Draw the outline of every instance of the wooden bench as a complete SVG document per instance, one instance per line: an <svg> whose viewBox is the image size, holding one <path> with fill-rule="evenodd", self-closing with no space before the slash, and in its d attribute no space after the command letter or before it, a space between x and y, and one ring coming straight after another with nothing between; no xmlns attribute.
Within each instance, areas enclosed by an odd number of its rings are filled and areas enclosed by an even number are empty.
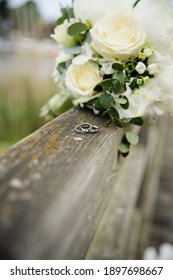
<svg viewBox="0 0 173 280"><path fill-rule="evenodd" d="M91 112L83 110L72 110L47 124L9 149L5 154L0 157L0 249L1 259L124 259L141 257L140 253L147 240L147 229L150 220L158 182L163 143L163 135L165 127L161 122L142 130L139 145L132 149L129 156L125 159L118 156L118 147L124 133L124 129L118 129L113 125L105 127L105 119L95 115ZM82 122L88 122L99 127L99 132L95 134L77 134L74 130L75 126Z"/></svg>

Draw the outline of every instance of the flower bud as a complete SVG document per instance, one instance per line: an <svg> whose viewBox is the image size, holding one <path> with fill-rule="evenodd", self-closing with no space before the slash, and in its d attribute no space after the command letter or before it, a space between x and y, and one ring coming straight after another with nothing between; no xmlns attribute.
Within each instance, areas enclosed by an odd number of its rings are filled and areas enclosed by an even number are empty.
<svg viewBox="0 0 173 280"><path fill-rule="evenodd" d="M140 62L137 63L139 64L137 64L135 69L139 74L143 74L146 70L146 65L144 63Z"/></svg>
<svg viewBox="0 0 173 280"><path fill-rule="evenodd" d="M155 63L150 64L147 68L147 70L148 70L150 75L153 75L158 73L159 72L158 65Z"/></svg>

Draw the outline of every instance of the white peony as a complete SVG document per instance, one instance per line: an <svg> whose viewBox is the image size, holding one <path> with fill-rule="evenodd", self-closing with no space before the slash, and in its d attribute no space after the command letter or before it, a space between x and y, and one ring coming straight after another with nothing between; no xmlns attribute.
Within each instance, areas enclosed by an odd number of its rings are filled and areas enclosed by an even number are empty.
<svg viewBox="0 0 173 280"><path fill-rule="evenodd" d="M99 73L99 68L98 64L90 60L83 64L76 64L74 60L68 69L66 73L65 82L67 87L70 91L76 100L79 104L85 103L93 99L99 95L94 91L95 86L102 81L102 78Z"/></svg>
<svg viewBox="0 0 173 280"><path fill-rule="evenodd" d="M50 34L52 35L50 37L54 39L60 46L67 47L74 46L76 45L75 38L72 36L68 35L67 31L68 27L74 22L70 22L70 23L66 20L60 25L56 26L56 28L54 30L54 34Z"/></svg>
<svg viewBox="0 0 173 280"><path fill-rule="evenodd" d="M145 31L147 35L147 40L149 44L152 48L157 50L159 52L164 55L168 55L169 54L173 56L173 7L168 0L141 0L137 5L133 11L134 16L135 16L142 26Z"/></svg>
<svg viewBox="0 0 173 280"><path fill-rule="evenodd" d="M132 8L131 1L129 0L85 0L87 1L81 0L74 0L74 5L73 3L74 9L74 13L77 20L80 20L85 23L88 21L93 25L100 19L112 12L130 11Z"/></svg>
<svg viewBox="0 0 173 280"><path fill-rule="evenodd" d="M116 14L111 14L98 21L92 29L90 30L92 39L92 46L96 52L108 60L116 60L127 61L129 58L137 56L141 50L145 42L146 37L145 33L136 20L130 15L126 13L114 13Z"/></svg>

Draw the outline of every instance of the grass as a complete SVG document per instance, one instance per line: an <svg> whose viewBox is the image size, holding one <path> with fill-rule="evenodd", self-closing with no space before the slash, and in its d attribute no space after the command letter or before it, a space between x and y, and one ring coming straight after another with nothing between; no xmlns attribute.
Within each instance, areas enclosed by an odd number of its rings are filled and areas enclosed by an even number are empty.
<svg viewBox="0 0 173 280"><path fill-rule="evenodd" d="M17 72L6 76L6 78L1 80L0 87L0 152L2 152L10 145L18 141L33 132L46 122L38 116L40 107L44 105L51 96L57 92L57 86L55 85L51 74L46 76L36 75L33 64L33 73L31 70L27 73L17 70Z"/></svg>

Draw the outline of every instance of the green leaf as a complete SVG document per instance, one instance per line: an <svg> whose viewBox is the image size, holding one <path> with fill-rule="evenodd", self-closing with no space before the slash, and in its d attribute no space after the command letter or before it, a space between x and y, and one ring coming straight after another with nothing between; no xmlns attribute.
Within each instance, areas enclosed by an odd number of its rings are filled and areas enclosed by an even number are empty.
<svg viewBox="0 0 173 280"><path fill-rule="evenodd" d="M106 123L105 125L108 127L113 121L112 119L109 119Z"/></svg>
<svg viewBox="0 0 173 280"><path fill-rule="evenodd" d="M94 89L94 91L98 92L102 92L102 86L98 84L97 84Z"/></svg>
<svg viewBox="0 0 173 280"><path fill-rule="evenodd" d="M66 19L69 20L70 18L74 18L74 14L73 9L72 7L69 7L65 8L61 8L61 11L62 15L58 20L57 18L56 25L61 25Z"/></svg>
<svg viewBox="0 0 173 280"><path fill-rule="evenodd" d="M125 135L126 138L129 144L134 145L136 145L138 143L139 139L138 135L135 134L130 132L127 132Z"/></svg>
<svg viewBox="0 0 173 280"><path fill-rule="evenodd" d="M129 152L125 153L121 153L121 154L125 159L129 154Z"/></svg>
<svg viewBox="0 0 173 280"><path fill-rule="evenodd" d="M57 20L55 24L56 26L59 25L60 25L65 21L66 17L64 16L63 16L58 19Z"/></svg>
<svg viewBox="0 0 173 280"><path fill-rule="evenodd" d="M118 79L117 79L112 82L113 90L114 95L115 94L119 94L123 93L123 87Z"/></svg>
<svg viewBox="0 0 173 280"><path fill-rule="evenodd" d="M73 18L74 18L74 14L73 7L68 7L70 8L67 8L68 19Z"/></svg>
<svg viewBox="0 0 173 280"><path fill-rule="evenodd" d="M71 60L67 60L69 61L59 63L57 67L57 69L61 75L62 74L64 73L64 69L65 70L70 66L71 62Z"/></svg>
<svg viewBox="0 0 173 280"><path fill-rule="evenodd" d="M111 86L113 81L115 81L115 78L110 78L112 79L106 79L99 83L99 85L104 86L106 85Z"/></svg>
<svg viewBox="0 0 173 280"><path fill-rule="evenodd" d="M116 126L121 128L124 127L124 122L123 124L122 120L120 120L118 111L114 108L112 107L109 111L109 113L108 113L111 118L115 124Z"/></svg>
<svg viewBox="0 0 173 280"><path fill-rule="evenodd" d="M144 125L144 120L140 117L136 117L138 118L134 118L131 120L131 124L132 122L133 124L141 126Z"/></svg>
<svg viewBox="0 0 173 280"><path fill-rule="evenodd" d="M129 101L127 97L122 95L121 98L121 99L125 101L124 105L123 103L120 104L123 109L127 110L129 107Z"/></svg>
<svg viewBox="0 0 173 280"><path fill-rule="evenodd" d="M69 26L68 30L67 31L70 36L75 36L83 32L85 32L89 29L88 28L85 24L78 22L76 23L75 23Z"/></svg>
<svg viewBox="0 0 173 280"><path fill-rule="evenodd" d="M123 98L117 98L114 100L118 103L122 105L123 104L124 106L127 102L128 101Z"/></svg>
<svg viewBox="0 0 173 280"><path fill-rule="evenodd" d="M122 122L123 121L118 118L114 118L114 122L116 126L120 128L124 127L124 123Z"/></svg>
<svg viewBox="0 0 173 280"><path fill-rule="evenodd" d="M125 154L129 152L130 146L131 145L122 143L119 145L119 149L118 149L120 153Z"/></svg>
<svg viewBox="0 0 173 280"><path fill-rule="evenodd" d="M135 78L129 86L133 91L136 87L138 88L137 82L137 78Z"/></svg>
<svg viewBox="0 0 173 280"><path fill-rule="evenodd" d="M115 79L109 78L111 79L106 79L99 83L100 87L101 85L103 89L103 91L110 91L110 90L112 86L114 80L115 82Z"/></svg>
<svg viewBox="0 0 173 280"><path fill-rule="evenodd" d="M120 71L118 71L116 75L117 79L119 80L121 84L124 84L125 80L125 76L124 72Z"/></svg>
<svg viewBox="0 0 173 280"><path fill-rule="evenodd" d="M131 122L131 118L127 118L123 119L124 124L127 124Z"/></svg>
<svg viewBox="0 0 173 280"><path fill-rule="evenodd" d="M122 64L118 63L114 63L113 65L112 63L112 68L115 70L119 71L123 71L124 70L124 66Z"/></svg>
<svg viewBox="0 0 173 280"><path fill-rule="evenodd" d="M101 95L100 100L101 106L105 109L110 109L108 108L112 107L113 103L114 103L114 99L112 95L105 93Z"/></svg>
<svg viewBox="0 0 173 280"><path fill-rule="evenodd" d="M100 99L98 98L95 103L95 109L102 112L103 110L104 112L104 109L101 104L100 101Z"/></svg>
<svg viewBox="0 0 173 280"><path fill-rule="evenodd" d="M117 118L119 118L119 114L117 110L113 107L109 110L109 114L112 119Z"/></svg>

